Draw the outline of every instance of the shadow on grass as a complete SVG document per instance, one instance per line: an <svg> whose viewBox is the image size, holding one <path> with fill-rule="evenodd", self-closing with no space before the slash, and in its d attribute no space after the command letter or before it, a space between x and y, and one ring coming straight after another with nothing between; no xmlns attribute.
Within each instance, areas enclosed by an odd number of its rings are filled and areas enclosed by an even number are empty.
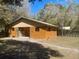
<svg viewBox="0 0 79 59"><path fill-rule="evenodd" d="M63 55L58 52L58 51L50 49L51 48L46 48L42 45L37 43L25 41L24 42L20 41L12 40L7 40L1 41L0 39L0 59L48 59L51 57L49 56L58 57L63 57Z"/></svg>

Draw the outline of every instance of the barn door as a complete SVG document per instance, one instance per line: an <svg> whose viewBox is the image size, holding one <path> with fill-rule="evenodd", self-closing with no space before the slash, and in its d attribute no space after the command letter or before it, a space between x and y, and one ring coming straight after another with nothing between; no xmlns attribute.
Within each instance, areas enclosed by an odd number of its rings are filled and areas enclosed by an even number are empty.
<svg viewBox="0 0 79 59"><path fill-rule="evenodd" d="M30 28L28 27L22 27L24 28L19 28L19 32L18 30L19 34L19 37L30 37Z"/></svg>

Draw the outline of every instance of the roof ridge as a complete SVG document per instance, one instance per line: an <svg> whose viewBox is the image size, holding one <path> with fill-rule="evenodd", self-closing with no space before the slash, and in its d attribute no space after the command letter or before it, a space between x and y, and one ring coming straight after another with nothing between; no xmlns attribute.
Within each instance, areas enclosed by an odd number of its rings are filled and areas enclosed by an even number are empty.
<svg viewBox="0 0 79 59"><path fill-rule="evenodd" d="M27 18L23 16L21 16L21 18L25 18L30 20L42 23L51 25L57 27L59 26L55 25L45 22L41 21L39 21L38 20L28 17Z"/></svg>
<svg viewBox="0 0 79 59"><path fill-rule="evenodd" d="M54 25L46 22L40 21L37 20L29 17L19 16L21 17L19 17L14 21L11 23L15 22L21 18L23 18L33 21L40 23L51 26L55 27L59 27L56 25Z"/></svg>

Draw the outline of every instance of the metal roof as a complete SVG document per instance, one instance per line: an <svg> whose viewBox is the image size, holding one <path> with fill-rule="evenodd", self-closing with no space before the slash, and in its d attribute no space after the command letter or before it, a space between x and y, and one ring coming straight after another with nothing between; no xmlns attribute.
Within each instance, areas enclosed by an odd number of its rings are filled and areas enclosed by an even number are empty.
<svg viewBox="0 0 79 59"><path fill-rule="evenodd" d="M22 17L18 17L16 20L11 23L11 24L21 19L22 18L32 21L39 23L50 26L54 27L58 27L58 26L51 24L45 22L39 21L38 20L27 17L20 16Z"/></svg>

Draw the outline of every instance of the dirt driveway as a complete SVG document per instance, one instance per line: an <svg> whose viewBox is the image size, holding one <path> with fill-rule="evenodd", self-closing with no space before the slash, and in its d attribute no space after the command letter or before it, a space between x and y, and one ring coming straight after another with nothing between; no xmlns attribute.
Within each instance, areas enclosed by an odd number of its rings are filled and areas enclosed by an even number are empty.
<svg viewBox="0 0 79 59"><path fill-rule="evenodd" d="M28 40L34 42L40 43L41 44L54 50L58 50L60 53L64 55L64 57L59 57L61 58L57 57L59 58L55 57L51 57L51 59L79 59L79 38L78 37L74 38L76 37L57 37L57 38L46 40L37 40L26 38L16 38L17 40L24 39L21 41ZM7 37L7 39L8 39L8 38Z"/></svg>
<svg viewBox="0 0 79 59"><path fill-rule="evenodd" d="M65 56L61 58L57 58L53 57L50 59L79 59L79 37L57 37L57 38L46 40L45 41L41 40L40 41L44 43L42 44L46 43L46 45L47 45L51 48L57 50Z"/></svg>

